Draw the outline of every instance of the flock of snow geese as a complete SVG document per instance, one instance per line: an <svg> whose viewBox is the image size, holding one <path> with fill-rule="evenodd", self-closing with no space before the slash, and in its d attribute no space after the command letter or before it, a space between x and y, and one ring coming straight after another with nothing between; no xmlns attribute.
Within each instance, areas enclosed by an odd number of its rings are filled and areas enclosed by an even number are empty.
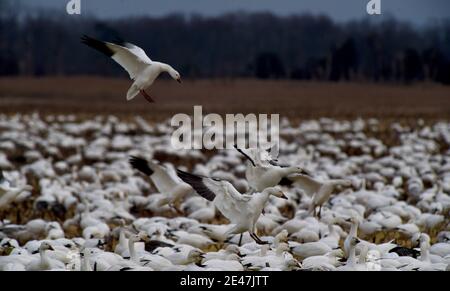
<svg viewBox="0 0 450 291"><path fill-rule="evenodd" d="M80 270L84 271L183 270L271 270L450 270L450 124L445 122L407 124L382 122L375 119L335 120L325 118L294 123L282 118L280 126L280 155L277 161L264 151L256 149L232 149L212 151L192 150L173 150L170 146L170 134L173 129L168 122L149 123L141 117L122 119L111 115L83 118L73 115L18 115L0 115L0 270Z"/></svg>

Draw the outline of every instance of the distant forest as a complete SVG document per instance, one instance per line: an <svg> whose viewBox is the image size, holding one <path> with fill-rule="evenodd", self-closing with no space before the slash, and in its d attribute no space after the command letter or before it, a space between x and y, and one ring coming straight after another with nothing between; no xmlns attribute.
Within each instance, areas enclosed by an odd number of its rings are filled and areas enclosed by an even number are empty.
<svg viewBox="0 0 450 291"><path fill-rule="evenodd" d="M25 15L6 7L8 2L0 0L0 74L9 76L20 75L30 76L91 74L109 76L126 76L119 66L80 43L80 37L85 34L105 40L123 39L141 46L152 59L170 63L186 78L251 78L350 81L396 82L432 81L450 85L450 20L419 27L393 19L383 22L364 20L342 23L337 23L325 16L302 15L281 17L268 13L236 13L213 17L175 14L157 18L145 17L110 20L72 16L52 11L41 11Z"/></svg>

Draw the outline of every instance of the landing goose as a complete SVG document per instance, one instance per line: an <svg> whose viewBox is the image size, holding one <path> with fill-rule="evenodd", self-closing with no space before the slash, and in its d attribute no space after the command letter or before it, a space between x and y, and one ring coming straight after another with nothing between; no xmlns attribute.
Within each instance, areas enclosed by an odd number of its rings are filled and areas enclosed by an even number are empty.
<svg viewBox="0 0 450 291"><path fill-rule="evenodd" d="M291 180L294 181L294 185L301 188L308 196L313 196L312 201L310 206L309 211L315 215L316 215L316 208L319 207L319 210L317 214L320 217L322 205L327 202L333 192L337 186L341 186L348 187L352 185L351 181L349 180L338 179L321 182L311 177L302 174L290 177Z"/></svg>
<svg viewBox="0 0 450 291"><path fill-rule="evenodd" d="M172 78L181 83L181 78L179 73L170 65L160 62L153 61L148 57L143 49L133 44L121 41L117 43L105 42L85 35L81 38L81 42L113 59L127 71L130 77L134 81L127 93L127 101L132 100L140 92L148 102L154 102L154 100L149 96L145 90L151 86L159 75L163 72L167 72Z"/></svg>
<svg viewBox="0 0 450 291"><path fill-rule="evenodd" d="M298 166L281 166L265 151L257 149L251 149L247 151L240 149L235 145L235 147L249 162L245 174L250 188L250 192L260 192L267 188L276 186L285 178L294 174L309 174L306 170Z"/></svg>
<svg viewBox="0 0 450 291"><path fill-rule="evenodd" d="M232 184L227 181L198 176L177 169L178 176L184 181L192 186L199 195L212 202L219 210L234 226L226 232L226 235L233 234L240 234L248 231L253 239L258 243L265 244L256 234L256 223L271 195L281 198L286 199L288 198L277 188L272 187L265 189L261 192L252 195L242 194L237 191Z"/></svg>
<svg viewBox="0 0 450 291"><path fill-rule="evenodd" d="M167 196L159 201L158 206L162 206L168 204L180 212L179 207L182 198L187 195L193 191L192 187L188 184L182 181L177 177L176 173L171 173L171 170L160 165L152 161L148 161L142 158L131 156L129 162L133 168L150 177L159 192Z"/></svg>

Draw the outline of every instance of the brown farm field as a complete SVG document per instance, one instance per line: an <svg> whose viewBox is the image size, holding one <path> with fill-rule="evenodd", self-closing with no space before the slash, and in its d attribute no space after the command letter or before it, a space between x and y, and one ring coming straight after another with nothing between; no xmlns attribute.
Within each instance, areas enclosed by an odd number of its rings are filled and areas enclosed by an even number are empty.
<svg viewBox="0 0 450 291"><path fill-rule="evenodd" d="M16 78L0 78L0 112L6 113L27 112L38 112L43 114L58 113L72 113L89 115L110 113L120 115L138 114L150 119L159 120L180 112L193 113L193 105L203 105L204 113L213 112L222 113L278 113L282 116L301 119L320 117L324 116L338 118L375 117L393 119L450 119L450 86L424 83L409 85L399 85L363 83L332 83L262 80L184 80L181 85L171 80L158 80L148 92L157 102L153 104L148 103L140 96L128 103L125 98L126 92L131 82L126 79L79 76L75 77Z"/></svg>

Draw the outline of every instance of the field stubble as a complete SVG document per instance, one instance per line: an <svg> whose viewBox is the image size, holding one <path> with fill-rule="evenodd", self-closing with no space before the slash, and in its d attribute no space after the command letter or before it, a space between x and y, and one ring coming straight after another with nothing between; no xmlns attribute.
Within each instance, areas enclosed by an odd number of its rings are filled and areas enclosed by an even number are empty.
<svg viewBox="0 0 450 291"><path fill-rule="evenodd" d="M123 79L92 77L47 77L45 78L0 78L0 110L5 113L28 112L36 111L44 114L57 113L74 113L88 116L98 114L117 114L123 116L138 114L149 120L161 120L180 112L192 114L194 105L202 105L204 114L212 112L221 114L230 113L278 113L282 116L297 119L306 119L326 116L337 118L373 117L392 119L448 119L450 115L450 87L424 83L408 85L399 85L364 83L330 83L244 79L232 80L184 80L182 86L170 80L159 80L147 91L157 102L149 105L140 95L130 102L125 101L126 92L131 83L129 80Z"/></svg>

